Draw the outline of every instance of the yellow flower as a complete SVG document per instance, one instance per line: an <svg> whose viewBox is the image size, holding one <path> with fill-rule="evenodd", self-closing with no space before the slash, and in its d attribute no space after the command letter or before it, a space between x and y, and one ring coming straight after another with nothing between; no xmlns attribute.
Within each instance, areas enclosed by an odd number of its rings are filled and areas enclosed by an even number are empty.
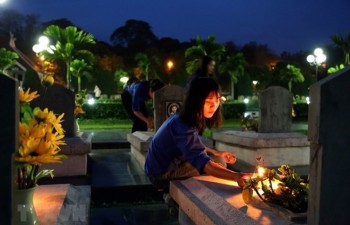
<svg viewBox="0 0 350 225"><path fill-rule="evenodd" d="M24 89L19 89L19 101L22 102L29 102L38 97L39 97L39 96L36 91L30 93L30 89L29 87L25 93L23 90Z"/></svg>
<svg viewBox="0 0 350 225"><path fill-rule="evenodd" d="M21 88L19 91L19 98L21 102L20 107L21 116L18 129L18 135L19 145L15 156L15 160L18 166L18 176L16 182L16 188L23 189L34 187L40 178L49 175L53 176L53 170L47 170L39 171L39 167L43 164L48 163L55 163L59 162L67 156L59 154L61 150L59 146L65 145L64 138L64 131L61 124L63 120L64 113L56 116L53 111L49 111L47 107L43 110L38 107L34 109L31 108L29 102L39 96L36 92L30 92L29 88L25 93ZM50 84L53 80L53 78L46 77L42 81Z"/></svg>
<svg viewBox="0 0 350 225"><path fill-rule="evenodd" d="M85 113L86 112L82 109L81 104L80 104L76 101L75 100L75 104L74 115L77 116L78 116Z"/></svg>

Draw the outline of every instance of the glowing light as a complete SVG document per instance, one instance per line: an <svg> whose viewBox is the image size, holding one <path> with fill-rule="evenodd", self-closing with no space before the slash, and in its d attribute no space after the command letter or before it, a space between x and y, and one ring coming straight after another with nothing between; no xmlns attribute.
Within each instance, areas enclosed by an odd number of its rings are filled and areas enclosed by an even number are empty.
<svg viewBox="0 0 350 225"><path fill-rule="evenodd" d="M94 98L90 98L89 100L88 98L88 104L90 105L94 105L95 103L95 99Z"/></svg>
<svg viewBox="0 0 350 225"><path fill-rule="evenodd" d="M170 72L173 68L174 66L174 65L173 61L169 60L167 63L167 67Z"/></svg>
<svg viewBox="0 0 350 225"><path fill-rule="evenodd" d="M306 97L306 103L309 104L310 104L310 98L308 97Z"/></svg>
<svg viewBox="0 0 350 225"><path fill-rule="evenodd" d="M120 80L121 83L126 84L128 82L129 78L124 76L125 77L121 77Z"/></svg>
<svg viewBox="0 0 350 225"><path fill-rule="evenodd" d="M250 103L249 102L249 98L244 98L243 102L246 104Z"/></svg>
<svg viewBox="0 0 350 225"><path fill-rule="evenodd" d="M266 171L265 168L261 167L259 167L258 166L257 171L259 177L264 177L265 171Z"/></svg>
<svg viewBox="0 0 350 225"><path fill-rule="evenodd" d="M38 42L39 40L39 44L44 46L48 46L49 42L50 42L48 38L49 37L44 36L40 36L42 37L39 37Z"/></svg>

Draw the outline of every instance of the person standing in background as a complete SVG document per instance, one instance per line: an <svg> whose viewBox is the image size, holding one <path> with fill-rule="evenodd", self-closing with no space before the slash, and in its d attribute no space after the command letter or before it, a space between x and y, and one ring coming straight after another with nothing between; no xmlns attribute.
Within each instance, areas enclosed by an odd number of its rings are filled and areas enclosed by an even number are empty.
<svg viewBox="0 0 350 225"><path fill-rule="evenodd" d="M146 106L146 101L153 98L154 92L163 87L164 85L159 79L155 79L150 81L136 81L126 86L124 91L121 96L122 100L122 104L133 122L132 132L139 131L146 131L150 128L153 128L153 116L149 116L148 110Z"/></svg>
<svg viewBox="0 0 350 225"><path fill-rule="evenodd" d="M187 86L188 87L192 80L196 78L203 77L213 77L215 72L215 67L216 63L214 59L211 57L207 55L205 56L203 56L199 64L199 66L197 70L191 75L188 81Z"/></svg>

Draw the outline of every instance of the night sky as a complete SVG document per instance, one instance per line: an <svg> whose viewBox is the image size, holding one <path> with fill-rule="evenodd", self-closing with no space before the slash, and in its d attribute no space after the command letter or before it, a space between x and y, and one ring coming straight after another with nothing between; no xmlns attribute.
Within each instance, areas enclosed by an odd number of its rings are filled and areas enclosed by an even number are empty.
<svg viewBox="0 0 350 225"><path fill-rule="evenodd" d="M91 33L99 40L109 42L109 37L116 28L123 26L128 19L142 20L149 23L155 35L160 38L165 37L171 37L184 41L188 41L198 35L205 40L210 34L214 34L219 42L232 41L240 46L253 41L259 44L266 44L276 53L280 53L284 50L293 53L302 50L308 51L320 46L332 43L329 37L334 34L340 34L344 36L350 33L350 0L239 0L177 0L171 1L161 0L57 0L8 0L0 8L7 9L14 9L23 14L37 14L42 23L54 19L67 18L76 25Z"/></svg>

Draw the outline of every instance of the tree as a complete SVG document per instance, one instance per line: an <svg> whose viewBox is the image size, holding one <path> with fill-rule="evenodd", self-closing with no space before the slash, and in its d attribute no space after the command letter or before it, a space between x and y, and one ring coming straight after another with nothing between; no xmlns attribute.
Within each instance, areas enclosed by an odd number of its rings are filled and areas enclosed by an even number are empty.
<svg viewBox="0 0 350 225"><path fill-rule="evenodd" d="M11 66L16 64L16 62L15 60L19 58L17 54L15 52L9 51L4 48L1 48L0 51L0 72L7 74L6 71Z"/></svg>
<svg viewBox="0 0 350 225"><path fill-rule="evenodd" d="M149 56L143 53L138 53L137 55L136 53L135 59L137 62L138 67L142 69L147 81L149 78L149 76L152 64L155 65L160 65L160 60L158 57L154 56L149 57Z"/></svg>
<svg viewBox="0 0 350 225"><path fill-rule="evenodd" d="M280 70L280 75L282 80L284 80L288 82L288 85L289 91L292 91L292 83L295 82L300 82L300 83L304 82L304 77L302 73L301 72L300 68L297 68L297 67L290 64L286 64L288 65L286 66Z"/></svg>
<svg viewBox="0 0 350 225"><path fill-rule="evenodd" d="M348 35L344 37L340 35L332 35L331 38L334 43L343 50L344 56L344 64L346 65L350 65L350 32Z"/></svg>
<svg viewBox="0 0 350 225"><path fill-rule="evenodd" d="M137 50L140 51L144 51L146 48L155 44L158 38L154 34L151 29L150 25L146 22L139 20L133 19L126 21L125 25L116 29L110 37L110 40L116 48L127 48L133 52Z"/></svg>
<svg viewBox="0 0 350 225"><path fill-rule="evenodd" d="M242 53L237 53L226 57L225 61L221 62L219 66L219 72L225 74L223 73L227 73L230 77L231 83L231 95L233 100L234 98L234 83L238 83L238 78L244 74L246 62L244 57Z"/></svg>
<svg viewBox="0 0 350 225"><path fill-rule="evenodd" d="M215 61L219 63L220 62L222 57L226 50L224 45L220 43L216 43L215 40L216 39L214 35L209 35L207 40L202 40L199 35L196 37L194 45L185 50L185 56L188 60L186 63L186 70L189 74L193 73L197 66L199 61L203 56L208 55L212 57Z"/></svg>
<svg viewBox="0 0 350 225"><path fill-rule="evenodd" d="M76 77L77 77L78 85L78 92L82 91L81 90L81 79L84 75L87 79L91 80L92 78L91 74L92 66L86 62L85 61L84 59L74 59L71 63L70 68L71 74Z"/></svg>
<svg viewBox="0 0 350 225"><path fill-rule="evenodd" d="M58 59L63 61L66 65L66 76L67 88L71 90L71 77L70 70L71 64L74 59L84 59L87 63L92 64L94 60L93 54L89 50L84 49L85 45L91 44L95 44L95 41L93 35L82 31L78 31L77 27L69 26L63 29L56 25L51 25L47 27L43 33L51 39L55 43L54 48L48 50L42 51L45 58L49 60L54 60Z"/></svg>

